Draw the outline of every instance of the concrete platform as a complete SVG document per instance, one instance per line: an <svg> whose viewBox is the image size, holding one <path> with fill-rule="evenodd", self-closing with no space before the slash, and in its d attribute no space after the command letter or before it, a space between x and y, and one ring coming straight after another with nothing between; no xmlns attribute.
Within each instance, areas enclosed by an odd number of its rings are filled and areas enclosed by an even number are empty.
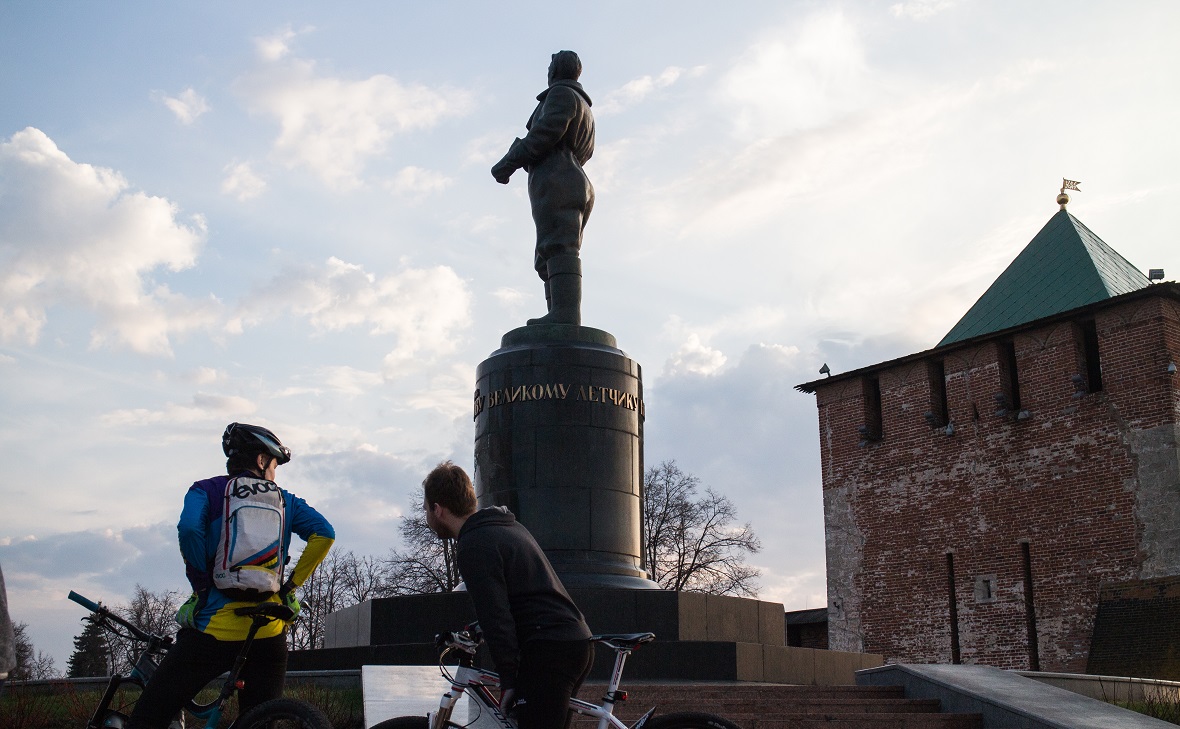
<svg viewBox="0 0 1180 729"><path fill-rule="evenodd" d="M902 686L908 699L939 699L945 712L982 714L984 729L1173 729L1175 725L1155 719L997 668L972 665L925 665L899 664L859 671L856 677L858 686Z"/></svg>

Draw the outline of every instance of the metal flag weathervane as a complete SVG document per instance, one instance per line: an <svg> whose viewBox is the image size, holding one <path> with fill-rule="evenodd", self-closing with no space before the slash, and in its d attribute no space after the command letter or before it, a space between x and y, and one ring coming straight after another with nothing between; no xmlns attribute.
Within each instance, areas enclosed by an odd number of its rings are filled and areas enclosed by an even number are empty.
<svg viewBox="0 0 1180 729"><path fill-rule="evenodd" d="M1065 191L1070 190L1080 191L1080 182L1063 178L1063 184L1057 199L1057 201L1060 206L1060 210L1064 211L1066 209L1066 205L1069 201L1069 197Z"/></svg>

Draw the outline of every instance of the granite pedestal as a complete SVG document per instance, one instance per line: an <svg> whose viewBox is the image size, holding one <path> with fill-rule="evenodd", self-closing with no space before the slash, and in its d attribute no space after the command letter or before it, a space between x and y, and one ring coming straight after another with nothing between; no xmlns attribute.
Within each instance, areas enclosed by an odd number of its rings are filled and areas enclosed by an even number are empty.
<svg viewBox="0 0 1180 729"><path fill-rule="evenodd" d="M866 665L858 655L785 647L783 605L753 599L658 590L638 590L619 588L572 588L568 590L594 633L654 632L657 641L641 647L627 660L627 680L713 680L817 682L805 678L816 673L816 654L848 663L840 666L850 683L852 669L881 663L879 657L871 657ZM363 665L435 665L439 656L432 639L436 633L457 629L476 619L468 594L459 592L376 599L330 614L326 621L325 649L290 653L290 670L358 668ZM602 681L609 677L614 658L613 652L599 645L591 678ZM485 655L481 655L482 665L493 667Z"/></svg>
<svg viewBox="0 0 1180 729"><path fill-rule="evenodd" d="M567 588L586 587L657 589L659 585L647 579L642 563L643 392L640 366L617 347L613 335L595 328L567 325L534 325L510 331L502 337L502 346L479 365L474 402L475 438L474 482L480 507L506 505L535 537Z"/></svg>

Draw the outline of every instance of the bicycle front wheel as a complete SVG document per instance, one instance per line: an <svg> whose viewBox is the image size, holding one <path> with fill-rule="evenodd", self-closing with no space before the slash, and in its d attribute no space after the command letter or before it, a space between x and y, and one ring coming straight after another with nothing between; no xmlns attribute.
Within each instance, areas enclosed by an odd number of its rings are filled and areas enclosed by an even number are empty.
<svg viewBox="0 0 1180 729"><path fill-rule="evenodd" d="M645 725L645 729L740 729L737 725L721 717L712 714L700 712L680 712L653 716Z"/></svg>
<svg viewBox="0 0 1180 729"><path fill-rule="evenodd" d="M250 710L233 724L233 729L332 729L332 725L324 713L318 708L306 702L287 698L278 698L261 703Z"/></svg>
<svg viewBox="0 0 1180 729"><path fill-rule="evenodd" d="M371 729L427 729L428 725L428 720L426 716L403 716L386 720L374 725Z"/></svg>

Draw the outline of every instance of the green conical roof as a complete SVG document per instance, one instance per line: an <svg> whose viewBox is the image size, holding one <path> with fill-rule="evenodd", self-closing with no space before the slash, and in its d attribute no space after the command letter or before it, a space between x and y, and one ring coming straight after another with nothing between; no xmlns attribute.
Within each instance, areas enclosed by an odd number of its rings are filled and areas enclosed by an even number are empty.
<svg viewBox="0 0 1180 729"><path fill-rule="evenodd" d="M1063 209L1056 213L992 285L940 342L940 346L999 331L1150 286L1149 279L1072 215Z"/></svg>

